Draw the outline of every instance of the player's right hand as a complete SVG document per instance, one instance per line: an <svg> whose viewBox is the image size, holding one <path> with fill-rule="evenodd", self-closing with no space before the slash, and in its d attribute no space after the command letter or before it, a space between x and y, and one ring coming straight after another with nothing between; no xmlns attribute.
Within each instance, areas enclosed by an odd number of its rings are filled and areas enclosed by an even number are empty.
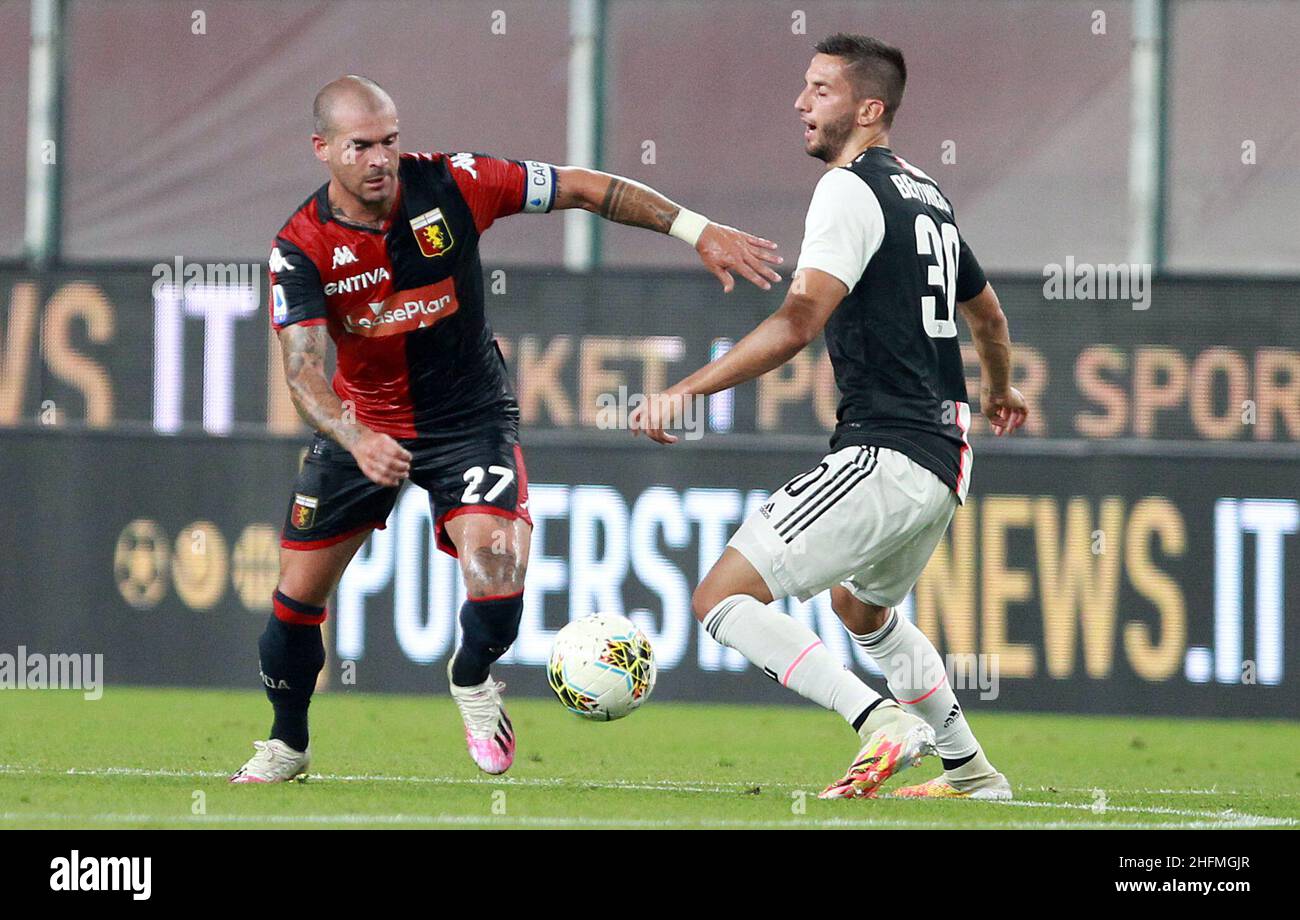
<svg viewBox="0 0 1300 920"><path fill-rule="evenodd" d="M995 394L990 390L981 391L981 410L989 422L996 436L1012 433L1023 424L1029 413L1027 404L1022 394L1015 387L1008 387L1004 393Z"/></svg>
<svg viewBox="0 0 1300 920"><path fill-rule="evenodd" d="M681 404L682 396L674 397L668 393L650 394L628 414L628 426L634 437L644 433L652 440L662 444L669 445L676 443L679 438L666 432L665 428L670 427L676 423L677 409Z"/></svg>
<svg viewBox="0 0 1300 920"><path fill-rule="evenodd" d="M389 487L399 486L409 475L412 455L389 435L364 428L362 434L351 451L362 471L371 481L379 485Z"/></svg>

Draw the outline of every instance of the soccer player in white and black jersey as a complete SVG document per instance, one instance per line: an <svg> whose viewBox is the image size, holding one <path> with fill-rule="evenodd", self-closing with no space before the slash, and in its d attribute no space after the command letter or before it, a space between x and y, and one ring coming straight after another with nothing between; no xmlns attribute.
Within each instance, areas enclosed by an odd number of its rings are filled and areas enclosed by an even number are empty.
<svg viewBox="0 0 1300 920"><path fill-rule="evenodd" d="M781 307L726 354L640 406L630 418L631 428L665 444L683 401L728 389L783 365L823 330L841 399L829 454L781 488L742 526L694 593L693 608L713 639L738 650L779 683L841 715L858 731L863 745L845 776L822 792L824 798L871 797L893 775L934 752L943 760L943 776L894 794L915 797L1011 798L1011 786L984 755L948 682L945 665L927 636L895 610L915 584L969 486L973 457L966 437L971 420L955 319L960 311L970 329L981 361L981 408L997 436L1014 432L1027 418L1026 401L1011 384L1008 325L992 287L957 229L952 206L932 179L889 149L889 131L907 80L901 51L867 36L836 34L818 44L796 103L807 153L827 164L812 198L795 279ZM895 700L885 699L841 665L810 629L767 605L790 594L805 600L829 588L834 609L854 639L881 666Z"/></svg>

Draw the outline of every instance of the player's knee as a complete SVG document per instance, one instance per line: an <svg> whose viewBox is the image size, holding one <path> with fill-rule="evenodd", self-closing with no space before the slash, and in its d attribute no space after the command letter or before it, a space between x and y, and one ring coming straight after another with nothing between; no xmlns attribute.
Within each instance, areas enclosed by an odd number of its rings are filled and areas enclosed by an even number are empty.
<svg viewBox="0 0 1300 920"><path fill-rule="evenodd" d="M697 621L703 622L709 613L726 596L720 594L705 581L698 586L692 596L692 610Z"/></svg>
<svg viewBox="0 0 1300 920"><path fill-rule="evenodd" d="M760 594L756 587L761 584L736 577L735 570L728 570L724 564L719 563L707 574L694 591L692 597L692 610L697 620L703 622L710 612L727 598L739 594L749 595L759 598ZM762 601L768 602L770 596Z"/></svg>
<svg viewBox="0 0 1300 920"><path fill-rule="evenodd" d="M890 608L864 603L842 586L837 586L831 590L831 605L833 610L849 630L860 636L880 629L887 620Z"/></svg>
<svg viewBox="0 0 1300 920"><path fill-rule="evenodd" d="M323 577L314 567L298 564L287 564L282 560L280 574L276 590L289 597L313 606L324 606L332 590L333 578Z"/></svg>
<svg viewBox="0 0 1300 920"><path fill-rule="evenodd" d="M493 596L517 593L523 589L525 566L517 550L513 545L496 546L490 544L474 548L465 560L464 571L467 587L472 596Z"/></svg>
<svg viewBox="0 0 1300 920"><path fill-rule="evenodd" d="M843 587L837 586L831 589L831 603L832 609L841 619L854 614L854 606L860 603Z"/></svg>
<svg viewBox="0 0 1300 920"><path fill-rule="evenodd" d="M317 588L308 583L296 583L289 579L282 579L277 586L277 591L289 597L301 600L302 603L322 608L328 602L329 591Z"/></svg>

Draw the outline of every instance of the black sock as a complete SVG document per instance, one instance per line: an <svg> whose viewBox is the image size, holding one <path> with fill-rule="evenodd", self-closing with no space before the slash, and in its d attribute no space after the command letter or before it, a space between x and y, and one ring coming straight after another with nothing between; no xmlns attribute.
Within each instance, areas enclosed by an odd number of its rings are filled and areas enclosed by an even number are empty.
<svg viewBox="0 0 1300 920"><path fill-rule="evenodd" d="M455 653L452 672L452 683L460 687L479 685L488 679L490 666L504 654L516 638L523 608L523 596L521 592L516 594L482 599L467 599L461 609L460 617L463 633L462 643Z"/></svg>
<svg viewBox="0 0 1300 920"><path fill-rule="evenodd" d="M979 751L976 751L964 757L950 760L951 759L941 758L944 769L946 771L955 769L965 764L973 759Z"/></svg>
<svg viewBox="0 0 1300 920"><path fill-rule="evenodd" d="M876 707L886 700L882 697L877 699L871 704L853 721L852 726L855 731L859 731L861 727L869 717Z"/></svg>
<svg viewBox="0 0 1300 920"><path fill-rule="evenodd" d="M277 590L274 595L274 611L259 641L261 676L274 711L274 718L269 737L283 742L296 751L305 751L308 745L308 710L317 677L324 665L325 653L320 624L325 618L325 608L305 604L287 597Z"/></svg>

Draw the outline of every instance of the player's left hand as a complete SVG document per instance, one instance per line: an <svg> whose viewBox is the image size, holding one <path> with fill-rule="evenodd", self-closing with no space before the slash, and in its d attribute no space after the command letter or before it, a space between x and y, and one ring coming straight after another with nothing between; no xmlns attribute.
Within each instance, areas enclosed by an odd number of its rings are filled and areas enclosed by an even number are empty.
<svg viewBox="0 0 1300 920"><path fill-rule="evenodd" d="M981 408L996 436L1010 434L1023 425L1030 411L1022 394L1014 387L1008 387L1006 393L995 393L986 389L981 391Z"/></svg>
<svg viewBox="0 0 1300 920"><path fill-rule="evenodd" d="M650 439L662 444L670 445L677 442L677 437L667 433L664 429L672 426L678 422L677 411L680 407L683 397L664 393L650 395L628 415L628 425L634 437L644 432Z"/></svg>
<svg viewBox="0 0 1300 920"><path fill-rule="evenodd" d="M731 227L710 222L701 234L696 244L696 249L703 263L723 284L724 293L730 293L735 285L732 270L763 290L771 290L771 283L778 283L783 279L769 266L781 264L784 259L775 253L778 244Z"/></svg>

